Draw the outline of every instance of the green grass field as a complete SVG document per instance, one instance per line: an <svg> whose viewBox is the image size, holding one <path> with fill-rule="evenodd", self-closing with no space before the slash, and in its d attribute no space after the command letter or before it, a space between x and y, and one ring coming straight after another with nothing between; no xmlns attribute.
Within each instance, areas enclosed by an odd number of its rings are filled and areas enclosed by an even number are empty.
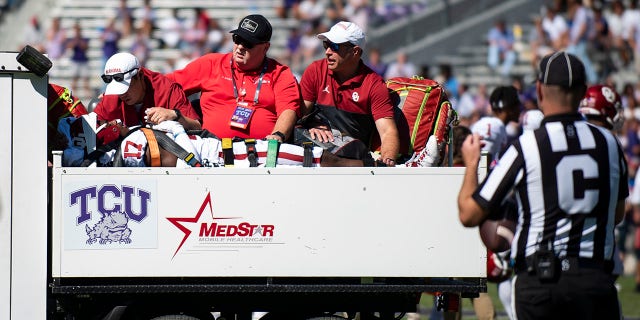
<svg viewBox="0 0 640 320"><path fill-rule="evenodd" d="M624 319L636 319L640 320L640 293L634 291L635 289L635 285L633 276L626 275L619 278L617 282L620 285L619 298L622 308ZM491 297L498 316L497 320L509 320L500 301L497 295L497 289L495 284L491 283L488 286L488 292ZM424 294L421 299L420 304L420 319L427 319L432 306L432 295ZM477 319L474 314L470 299L463 299L462 306L462 319Z"/></svg>

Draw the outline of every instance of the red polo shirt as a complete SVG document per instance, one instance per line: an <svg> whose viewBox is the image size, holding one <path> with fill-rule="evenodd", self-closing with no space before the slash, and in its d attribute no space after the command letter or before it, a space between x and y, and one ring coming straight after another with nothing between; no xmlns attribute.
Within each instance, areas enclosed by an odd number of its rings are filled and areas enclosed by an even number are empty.
<svg viewBox="0 0 640 320"><path fill-rule="evenodd" d="M146 89L143 101L140 107L126 105L119 97L119 95L105 95L97 105L94 111L97 115L98 120L102 120L109 121L119 119L127 126L144 125L145 109L153 107L161 107L169 109L179 109L184 116L192 119L201 120L192 107L180 85L161 74L145 68L140 68L146 83Z"/></svg>
<svg viewBox="0 0 640 320"><path fill-rule="evenodd" d="M203 129L207 129L218 137L263 138L271 133L280 114L286 110L294 110L299 116L301 101L298 83L290 69L273 59L267 58L267 66L258 96L258 104L253 104L257 86L263 68L245 73L234 66L231 70L232 53L223 54L213 53L201 57L188 64L184 69L175 71L167 76L181 84L188 96L201 91L200 103L203 115ZM238 94L238 100L246 102L255 109L246 129L230 126L230 120L237 106L232 78L234 77Z"/></svg>
<svg viewBox="0 0 640 320"><path fill-rule="evenodd" d="M362 114L371 114L374 121L383 118L393 118L394 114L393 109L388 90L382 77L376 73L361 61L359 67L355 76L341 84L338 83L333 74L328 68L326 59L322 59L314 62L309 65L302 76L301 85L303 100L315 102L317 104L327 106L333 106L345 111Z"/></svg>

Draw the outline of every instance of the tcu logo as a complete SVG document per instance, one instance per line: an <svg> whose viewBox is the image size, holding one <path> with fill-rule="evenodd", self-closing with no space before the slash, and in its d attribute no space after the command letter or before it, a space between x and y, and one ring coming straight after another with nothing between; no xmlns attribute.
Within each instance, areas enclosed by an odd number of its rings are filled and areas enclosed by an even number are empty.
<svg viewBox="0 0 640 320"><path fill-rule="evenodd" d="M79 203L80 213L77 219L77 224L80 224L91 219L91 213L88 208L89 201L97 199L97 210L104 216L119 212L125 213L128 218L138 222L142 221L148 214L148 206L151 196L149 192L129 186L124 185L120 188L114 185L104 185L100 187L90 187L78 190L70 193L70 205L73 206ZM133 212L134 202L135 200L135 206L140 208L139 212Z"/></svg>

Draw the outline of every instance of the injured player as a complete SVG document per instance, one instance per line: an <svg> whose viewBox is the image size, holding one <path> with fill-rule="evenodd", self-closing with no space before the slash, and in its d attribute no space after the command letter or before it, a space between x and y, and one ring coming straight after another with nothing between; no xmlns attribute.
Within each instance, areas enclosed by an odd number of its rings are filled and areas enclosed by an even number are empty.
<svg viewBox="0 0 640 320"><path fill-rule="evenodd" d="M225 141L216 137L205 131L200 135L187 134L182 125L175 121L166 121L153 126L153 130L146 128L129 129L114 121L108 126L98 129L98 140L104 139L103 143L107 144L119 137L124 137L119 144L119 148L105 152L97 161L102 166L112 165L116 166L139 167L155 166L164 167L187 167L191 166L218 167L287 166L340 167L385 166L385 164L375 160L358 160L339 157L317 146L301 146L274 141L248 139L233 141ZM428 167L439 163L440 155L433 135L421 154L416 154L409 162L396 166L419 166ZM104 130L112 133L110 138L105 138ZM67 159L66 163L75 162Z"/></svg>

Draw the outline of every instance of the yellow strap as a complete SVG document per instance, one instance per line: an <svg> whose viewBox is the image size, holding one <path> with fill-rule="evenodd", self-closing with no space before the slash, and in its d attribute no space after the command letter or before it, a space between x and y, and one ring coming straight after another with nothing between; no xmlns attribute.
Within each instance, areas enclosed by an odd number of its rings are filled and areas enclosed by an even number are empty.
<svg viewBox="0 0 640 320"><path fill-rule="evenodd" d="M147 140L149 148L151 159L151 167L160 167L161 165L161 161L159 147L155 135L153 131L147 128L142 128L139 130L142 130Z"/></svg>
<svg viewBox="0 0 640 320"><path fill-rule="evenodd" d="M234 165L234 159L233 146L233 142L231 138L222 138L222 145L225 167L233 167Z"/></svg>

